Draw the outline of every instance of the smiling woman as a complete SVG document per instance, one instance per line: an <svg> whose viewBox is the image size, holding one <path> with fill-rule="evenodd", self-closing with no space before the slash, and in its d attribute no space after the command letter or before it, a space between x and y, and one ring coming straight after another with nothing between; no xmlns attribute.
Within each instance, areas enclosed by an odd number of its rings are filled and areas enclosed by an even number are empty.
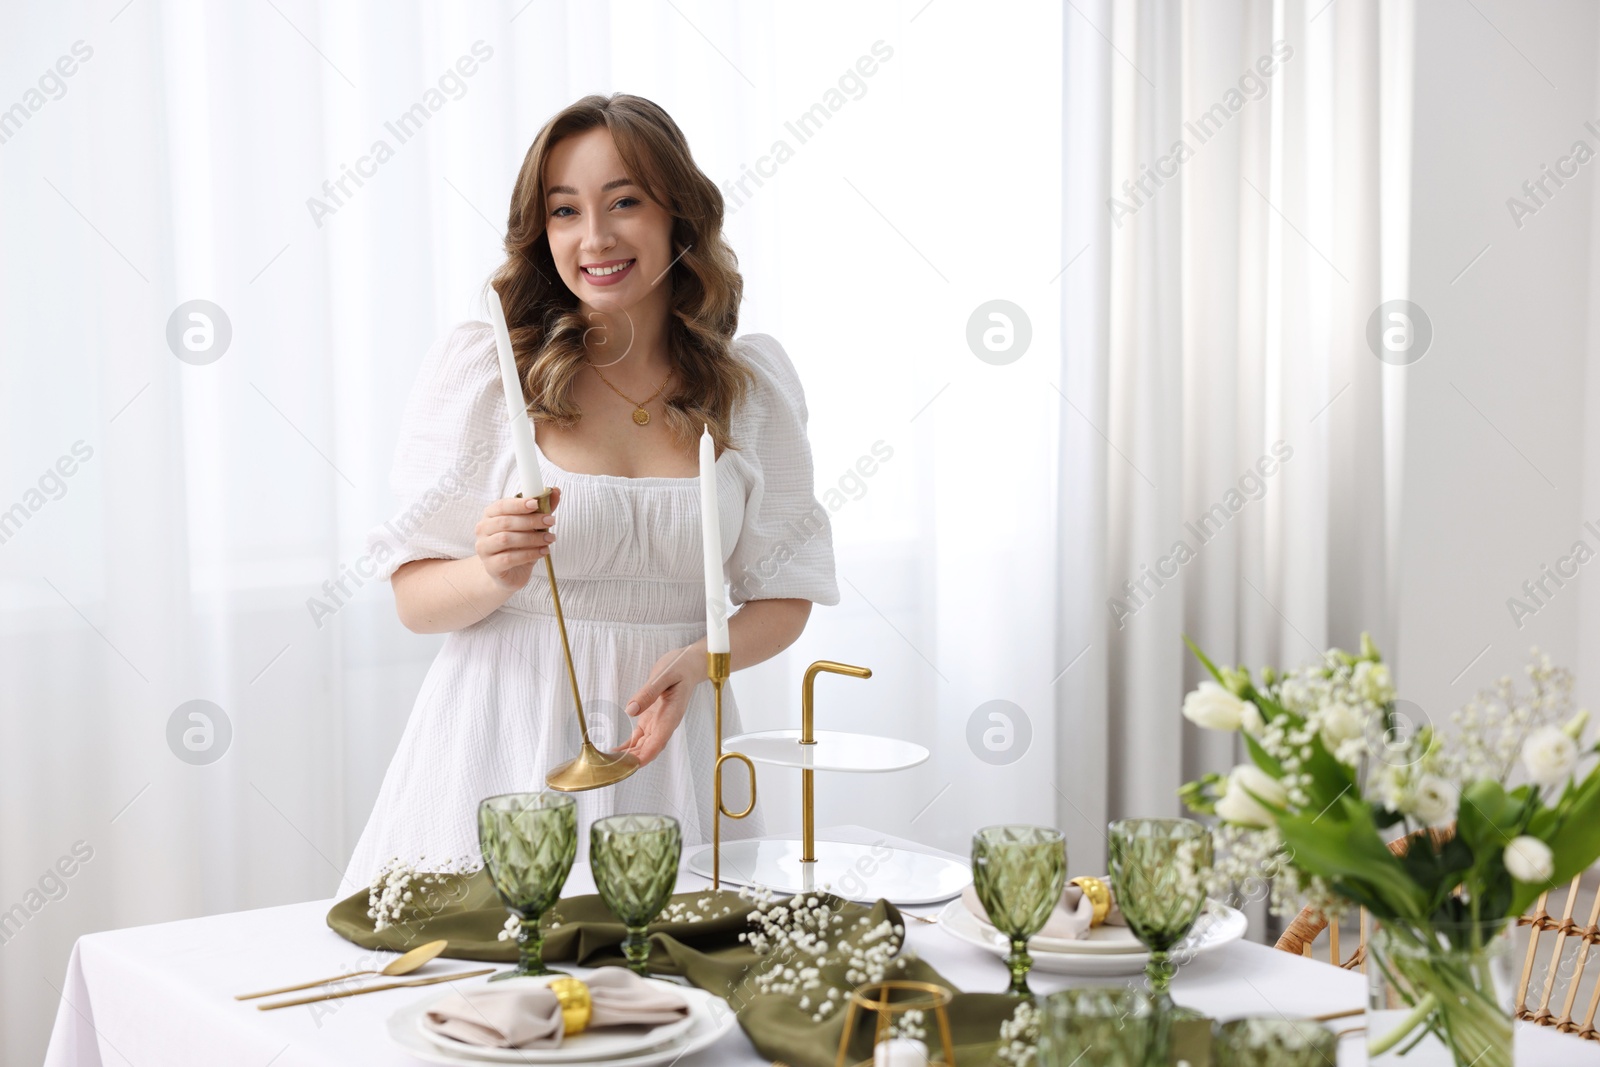
<svg viewBox="0 0 1600 1067"><path fill-rule="evenodd" d="M395 541L383 558L401 619L412 630L450 634L428 674L340 891L358 890L391 860L478 857L474 810L484 796L543 788L546 774L579 747L560 630L549 583L531 579L540 560L552 555L590 734L598 746L629 751L644 766L625 782L576 796L582 822L621 812L654 812L679 819L686 844L705 840L712 804L713 700L706 678L706 609L697 446L703 428L714 440L724 582L731 574L730 669L740 670L775 656L800 636L813 603L838 604L830 521L816 498L804 392L796 368L778 341L762 333L734 337L743 283L722 233L723 197L696 165L675 122L649 100L623 94L582 99L550 120L529 151L513 192L504 264L493 279L508 325L544 483L553 487L551 515L534 514L515 491L519 483L493 335L482 323L464 323L429 353L403 421L393 485L420 500L448 467L486 436L494 457L464 492L430 511L401 539L389 525L373 529L372 545ZM742 729L736 694L728 686L722 703L725 733ZM745 807L746 782L726 782L730 809ZM755 817L739 826L746 835L762 832ZM759 583L737 580L759 569Z"/></svg>

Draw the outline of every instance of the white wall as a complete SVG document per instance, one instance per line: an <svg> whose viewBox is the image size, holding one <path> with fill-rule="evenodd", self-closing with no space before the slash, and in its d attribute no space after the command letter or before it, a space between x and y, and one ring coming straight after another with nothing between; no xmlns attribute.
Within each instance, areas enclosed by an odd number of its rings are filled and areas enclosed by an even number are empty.
<svg viewBox="0 0 1600 1067"><path fill-rule="evenodd" d="M1589 295L1594 288L1590 230L1600 160L1589 162L1518 228L1505 202L1582 141L1600 151L1600 134L1583 125L1597 116L1594 70L1600 8L1584 1L1526 4L1423 0L1417 10L1410 295L1431 317L1435 338L1424 358L1403 370L1406 377L1406 445L1399 559L1398 687L1433 719L1444 719L1480 688L1506 672L1518 678L1534 643L1579 674L1580 693L1600 691L1594 660L1578 661L1579 602L1600 592L1600 562L1585 567L1518 628L1505 603L1546 564L1554 566L1580 536L1600 551L1600 536L1580 529L1582 517L1600 519L1594 497L1581 509L1583 480L1594 475L1584 418Z"/></svg>

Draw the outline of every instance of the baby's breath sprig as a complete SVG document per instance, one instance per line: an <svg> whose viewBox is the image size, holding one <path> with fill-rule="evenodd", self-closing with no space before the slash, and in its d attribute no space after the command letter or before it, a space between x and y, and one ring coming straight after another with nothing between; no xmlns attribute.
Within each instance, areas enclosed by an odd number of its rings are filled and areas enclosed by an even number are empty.
<svg viewBox="0 0 1600 1067"><path fill-rule="evenodd" d="M796 996L799 1009L811 1013L812 1022L819 1022L839 1008L849 990L862 984L882 980L893 969L904 970L908 957L899 954L904 939L904 926L884 919L875 924L864 914L849 922L827 892L775 898L769 889L739 889L740 897L751 902L750 928L738 937L764 959L766 967L751 978L756 992Z"/></svg>
<svg viewBox="0 0 1600 1067"><path fill-rule="evenodd" d="M731 904L725 905L719 910L715 910L716 897L708 891L689 901L672 901L662 911L656 921L662 923L693 923L731 915L734 909Z"/></svg>
<svg viewBox="0 0 1600 1067"><path fill-rule="evenodd" d="M419 854L415 862L407 862L394 856L380 868L369 888L369 902L368 917L374 919L374 932L380 932L391 926L428 919L449 903L440 889L448 883L445 875L469 875L481 866L469 857L461 856L446 862L438 871L419 871L425 857Z"/></svg>
<svg viewBox="0 0 1600 1067"><path fill-rule="evenodd" d="M1040 1014L1033 1002L1024 1000L1017 1005L1011 1018L1001 1022L999 1029L1000 1043L994 1058L1015 1067L1029 1067L1036 1062L1039 1033Z"/></svg>

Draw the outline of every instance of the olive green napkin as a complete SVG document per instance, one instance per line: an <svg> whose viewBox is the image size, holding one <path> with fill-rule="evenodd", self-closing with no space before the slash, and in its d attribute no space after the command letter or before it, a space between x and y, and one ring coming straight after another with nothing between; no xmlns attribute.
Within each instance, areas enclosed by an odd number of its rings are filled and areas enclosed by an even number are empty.
<svg viewBox="0 0 1600 1067"><path fill-rule="evenodd" d="M813 1022L814 1005L802 1010L796 995L757 992L754 977L768 968L787 963L775 953L758 954L738 936L750 930L751 904L733 892L675 894L672 902L700 919L651 924L649 969L655 974L680 976L726 1000L761 1056L797 1067L834 1067L844 1025L844 1006ZM352 942L373 949L401 952L429 940L449 939L445 957L512 962L519 956L515 940L498 940L508 915L485 871L465 875L433 875L434 886L416 886L412 910L397 924L375 932L365 889L336 904L326 918L331 929ZM619 945L626 931L596 895L562 898L545 919L544 960L593 967L624 964ZM962 993L922 960L902 956L884 976L936 983L955 992L948 1013L958 1064L992 1064L1001 1022L1010 1018L1018 1001L1001 993ZM865 932L885 921L901 926L901 913L885 899L868 908L820 892L815 895L844 917L842 944L854 944L857 920L866 917ZM857 1063L872 1056L871 1013L859 1012L853 1030L846 1063ZM1189 1025L1180 1034L1181 1055L1195 1067L1205 1067L1209 1033L1196 1048L1200 1029ZM841 961L823 969L823 980L847 990L857 983L847 981ZM938 1033L932 1013L925 1020L929 1050L937 1049Z"/></svg>

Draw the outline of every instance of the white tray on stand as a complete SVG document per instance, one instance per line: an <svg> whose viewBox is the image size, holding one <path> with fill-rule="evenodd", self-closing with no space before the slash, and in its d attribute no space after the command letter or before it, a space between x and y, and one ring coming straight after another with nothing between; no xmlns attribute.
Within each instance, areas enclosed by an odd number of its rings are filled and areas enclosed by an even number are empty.
<svg viewBox="0 0 1600 1067"><path fill-rule="evenodd" d="M812 730L812 685L816 674L824 670L870 678L869 670L819 660L808 668L803 686L801 729L753 732L726 739L727 751L740 752L755 762L802 770L803 839L735 840L720 845L720 879L789 895L823 889L848 900L867 902L886 899L898 905L921 905L947 900L958 895L972 881L967 865L943 857L879 844L868 845L814 840L814 797L811 777L815 771L876 774L908 769L926 761L931 753L924 746L892 738L844 732ZM710 878L717 868L716 846L707 846L688 854L689 869Z"/></svg>

